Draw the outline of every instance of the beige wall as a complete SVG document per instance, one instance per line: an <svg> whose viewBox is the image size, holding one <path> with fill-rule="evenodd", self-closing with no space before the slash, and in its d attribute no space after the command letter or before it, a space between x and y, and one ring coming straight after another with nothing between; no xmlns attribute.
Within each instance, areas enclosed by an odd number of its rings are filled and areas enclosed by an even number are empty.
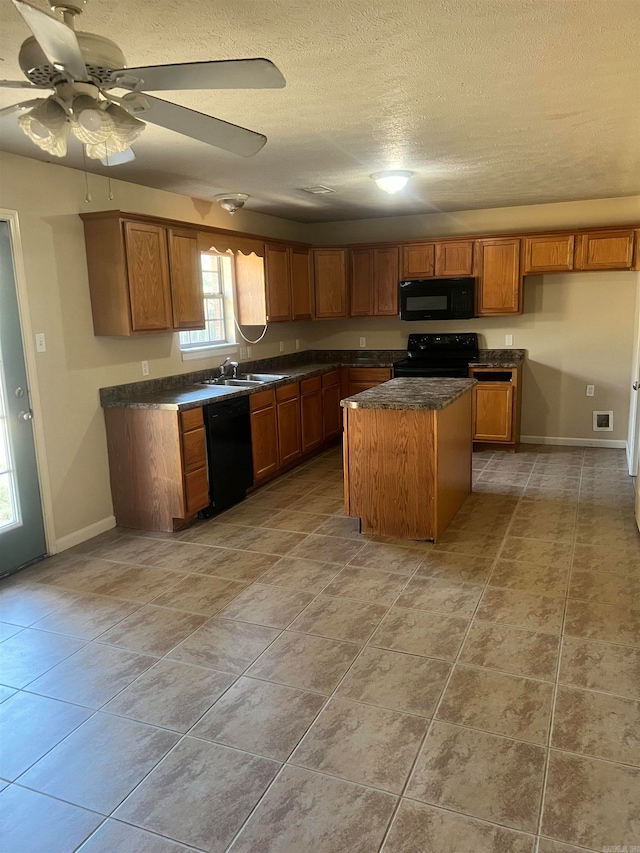
<svg viewBox="0 0 640 853"><path fill-rule="evenodd" d="M53 524L57 541L112 515L103 415L99 403L99 387L142 380L140 360L149 360L151 378L196 370L216 365L221 359L182 362L176 334L127 339L93 336L83 231L78 212L115 208L295 240L306 237L306 228L295 223L241 210L233 217L207 202L113 180L113 201L108 200L106 180L89 174L92 204L85 203L85 180L83 172L2 153L0 157L0 208L18 211L22 241L32 335L43 332L46 336L47 351L36 355L37 378L40 391L40 407L34 411L44 424L47 466L53 504ZM296 337L306 347L304 335L309 325L296 323L270 329L264 341L253 348L254 358L279 354L279 341L284 340L287 352L293 351Z"/></svg>
<svg viewBox="0 0 640 853"><path fill-rule="evenodd" d="M640 274L632 272L612 273L578 273L526 277L524 314L512 317L481 318L455 323L455 331L474 331L479 333L482 347L505 348L505 334L512 334L514 347L528 349L528 358L524 372L522 433L526 435L586 439L627 439L634 334L637 318L636 299L640 284ZM409 332L452 331L452 322L409 323L394 319L378 319L318 322L314 326L314 345L323 348L359 348L359 336L365 336L367 348L405 348ZM614 411L614 432L592 433L592 413L593 409ZM585 397L585 384L595 384L595 398Z"/></svg>
<svg viewBox="0 0 640 853"><path fill-rule="evenodd" d="M549 204L454 212L379 218L344 222L321 223L313 226L312 237L314 244L332 244L419 239L425 237L470 235L535 230L542 230L625 224L637 224L640 220L640 196Z"/></svg>
<svg viewBox="0 0 640 853"><path fill-rule="evenodd" d="M44 427L47 466L45 474L52 490L54 539L60 540L112 516L103 418L98 396L99 387L141 380L140 360L149 360L151 378L213 366L219 359L182 362L175 334L133 339L99 338L93 336L82 225L78 212L115 208L283 238L313 242L399 239L433 235L640 221L640 199L623 199L439 215L308 226L242 210L232 217L211 203L113 180L114 200L109 200L106 179L89 175L92 203L86 204L83 172L2 153L0 157L0 207L19 212L32 334L45 332L48 351L34 356L40 397L34 413ZM522 317L472 321L464 326L482 332L487 346L502 346L504 332L514 333L514 345L528 348L531 360L525 378L525 433L590 438L591 407L615 409L616 433L599 434L607 438L625 438L633 324L637 274L620 273L549 277L527 280L525 313ZM359 335L366 334L368 347L403 348L409 331L419 329L392 319L282 324L269 330L264 341L253 348L255 358L279 354L279 341L285 341L285 352L293 352L296 338L303 347L357 347ZM597 395L593 402L583 397L585 382L596 383Z"/></svg>

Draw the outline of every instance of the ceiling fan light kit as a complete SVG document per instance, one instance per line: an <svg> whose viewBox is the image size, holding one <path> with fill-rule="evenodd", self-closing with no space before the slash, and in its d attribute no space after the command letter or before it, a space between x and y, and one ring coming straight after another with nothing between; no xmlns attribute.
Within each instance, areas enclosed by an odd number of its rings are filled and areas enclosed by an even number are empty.
<svg viewBox="0 0 640 853"><path fill-rule="evenodd" d="M34 107L19 118L20 127L36 145L56 156L65 157L70 130L85 146L86 154L93 159L108 159L129 150L148 122L240 156L254 156L268 141L264 135L162 99L143 95L146 91L282 88L287 83L274 63L264 58L188 63L132 68L127 68L124 54L114 42L99 35L75 31L73 22L87 0L49 1L54 12L61 13L62 19L45 13L27 0L13 0L14 5L33 33L21 46L19 57L20 66L28 81L0 81L0 88L37 90L54 89L55 94L39 102L25 101L0 111L0 117ZM110 93L112 89L129 90L123 98ZM132 112L145 117L141 122Z"/></svg>
<svg viewBox="0 0 640 853"><path fill-rule="evenodd" d="M394 194L405 187L409 179L413 176L414 172L403 170L393 170L375 173L371 175L378 188L389 194Z"/></svg>

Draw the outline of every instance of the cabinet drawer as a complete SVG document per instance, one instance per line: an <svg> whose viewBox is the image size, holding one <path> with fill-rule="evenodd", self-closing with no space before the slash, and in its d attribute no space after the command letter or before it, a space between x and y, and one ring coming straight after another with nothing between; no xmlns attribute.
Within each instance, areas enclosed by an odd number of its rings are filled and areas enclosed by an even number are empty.
<svg viewBox="0 0 640 853"><path fill-rule="evenodd" d="M206 443L204 426L200 428L184 433L182 437L183 459L184 467L185 471L189 472L201 467L206 466Z"/></svg>
<svg viewBox="0 0 640 853"><path fill-rule="evenodd" d="M182 411L180 414L181 427L183 432L185 432L196 429L203 426L204 422L203 417L203 409L201 407Z"/></svg>
<svg viewBox="0 0 640 853"><path fill-rule="evenodd" d="M282 402L288 400L297 398L299 395L299 384L297 382L278 387L276 390L276 398L278 402Z"/></svg>
<svg viewBox="0 0 640 853"><path fill-rule="evenodd" d="M250 396L250 411L255 411L275 404L275 393L274 389L268 389L261 392L258 392Z"/></svg>
<svg viewBox="0 0 640 853"><path fill-rule="evenodd" d="M185 490L185 506L187 515L191 515L208 506L209 502L209 489L207 468L203 467L191 472L185 474L184 480Z"/></svg>
<svg viewBox="0 0 640 853"><path fill-rule="evenodd" d="M335 370L323 375L322 378L322 387L324 388L340 384L340 370Z"/></svg>
<svg viewBox="0 0 640 853"><path fill-rule="evenodd" d="M321 377L317 376L306 380L303 380L300 384L301 392L303 395L306 394L311 393L320 389L322 384L321 381Z"/></svg>
<svg viewBox="0 0 640 853"><path fill-rule="evenodd" d="M349 368L349 382L363 382L380 383L388 381L391 377L391 368Z"/></svg>

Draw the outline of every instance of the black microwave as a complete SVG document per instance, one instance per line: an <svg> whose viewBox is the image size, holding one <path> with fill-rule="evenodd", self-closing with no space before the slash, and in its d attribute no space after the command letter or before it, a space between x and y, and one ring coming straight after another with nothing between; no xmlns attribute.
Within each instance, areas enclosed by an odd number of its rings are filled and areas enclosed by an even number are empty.
<svg viewBox="0 0 640 853"><path fill-rule="evenodd" d="M400 281L399 291L400 319L410 321L465 319L474 317L475 279L471 277L463 278L441 278Z"/></svg>

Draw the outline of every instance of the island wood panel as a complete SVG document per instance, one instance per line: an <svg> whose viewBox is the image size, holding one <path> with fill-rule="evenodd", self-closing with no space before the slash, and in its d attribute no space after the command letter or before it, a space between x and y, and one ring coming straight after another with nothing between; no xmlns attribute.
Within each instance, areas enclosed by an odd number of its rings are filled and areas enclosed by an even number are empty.
<svg viewBox="0 0 640 853"><path fill-rule="evenodd" d="M309 249L300 249L291 247L289 251L289 265L291 285L292 316L293 320L312 319L313 297L311 283Z"/></svg>
<svg viewBox="0 0 640 853"><path fill-rule="evenodd" d="M576 242L575 257L575 269L587 271L594 270L631 269L633 259L634 229L629 229L616 232L602 233L588 233L578 235Z"/></svg>
<svg viewBox="0 0 640 853"><path fill-rule="evenodd" d="M204 305L199 246L197 233L169 228L168 235L169 258L173 327L179 330L205 329Z"/></svg>
<svg viewBox="0 0 640 853"><path fill-rule="evenodd" d="M361 532L376 534L383 530L385 535L408 539L431 539L435 534L435 498L434 411L404 411L346 408L345 426L346 470L348 497L346 504L348 515L361 518Z"/></svg>
<svg viewBox="0 0 640 853"><path fill-rule="evenodd" d="M473 276L473 240L462 241L442 242L435 244L435 273L436 277L459 276Z"/></svg>
<svg viewBox="0 0 640 853"><path fill-rule="evenodd" d="M574 260L574 247L575 239L573 235L542 235L540 236L526 237L523 241L523 274L549 272L569 271L573 270Z"/></svg>
<svg viewBox="0 0 640 853"><path fill-rule="evenodd" d="M177 411L156 409L108 408L104 410L106 425L111 487L116 523L124 527L147 530L174 531L174 519L184 519L188 514L184 498L183 473L180 449L180 431Z"/></svg>
<svg viewBox="0 0 640 853"><path fill-rule="evenodd" d="M434 528L434 540L438 540L470 493L472 488L472 434L470 430L472 402L472 395L467 393L442 410L435 412L434 425L435 429L436 471L436 494Z"/></svg>
<svg viewBox="0 0 640 853"><path fill-rule="evenodd" d="M124 222L124 230L131 309L131 323L133 331L151 331L170 330L172 326L172 317L167 238L166 229L162 227L138 222Z"/></svg>

